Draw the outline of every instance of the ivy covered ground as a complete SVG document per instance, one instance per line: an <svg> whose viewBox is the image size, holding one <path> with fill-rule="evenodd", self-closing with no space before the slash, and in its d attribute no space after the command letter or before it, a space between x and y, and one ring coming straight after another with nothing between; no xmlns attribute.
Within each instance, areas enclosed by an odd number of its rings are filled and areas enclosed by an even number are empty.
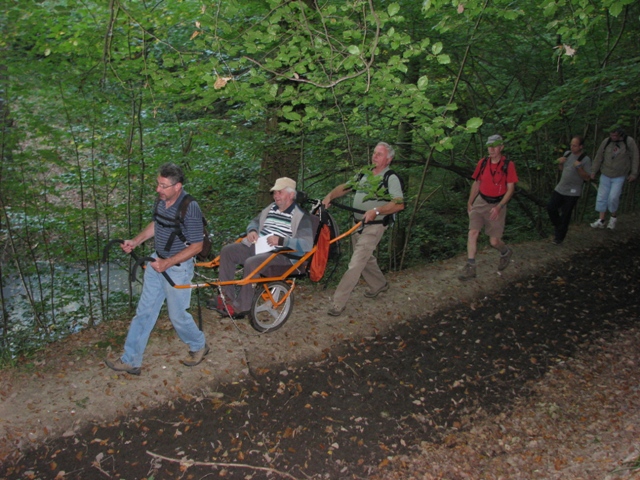
<svg viewBox="0 0 640 480"><path fill-rule="evenodd" d="M244 323L235 324L205 312L205 330L214 351L195 371L176 366L180 347L166 321L159 326L141 377L115 375L100 364L106 337L117 352L126 325L119 325L119 336L98 331L86 333L65 349L52 350L34 365L31 374L17 372L3 384L1 416L6 435L4 460L0 475L7 478L372 478L621 478L637 474L640 422L638 296L640 258L635 218L629 216L616 232L593 231L586 227L574 228L568 243L559 248L545 241L515 247L514 263L500 276L495 272L496 252L486 251L480 257L479 279L463 285L457 281L461 259L391 276L393 288L375 301L365 300L358 289L346 314L336 320L325 315L327 293L312 285L298 295L295 316L280 331L264 336L253 336ZM20 388L37 387L42 395L29 399ZM47 393L68 397L55 403Z"/></svg>

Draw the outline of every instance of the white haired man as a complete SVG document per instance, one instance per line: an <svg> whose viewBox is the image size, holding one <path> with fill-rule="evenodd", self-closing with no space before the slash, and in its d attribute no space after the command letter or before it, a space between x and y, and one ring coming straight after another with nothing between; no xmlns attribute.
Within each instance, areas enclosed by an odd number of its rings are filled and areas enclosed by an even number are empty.
<svg viewBox="0 0 640 480"><path fill-rule="evenodd" d="M355 222L362 221L365 227L358 233L352 234L353 253L348 267L334 293L332 304L327 313L332 316L338 316L343 313L352 292L362 276L370 288L363 294L368 298L372 298L389 289L389 285L373 254L389 224L388 220L396 213L404 209L404 201L401 180L389 167L396 153L388 143L381 142L376 145L372 157L372 175L362 175L347 183L339 185L329 192L322 201L327 209L333 200L341 197L355 189L353 208L363 213L355 213ZM370 191L378 191L381 185L386 194L383 198L370 198Z"/></svg>
<svg viewBox="0 0 640 480"><path fill-rule="evenodd" d="M272 190L274 201L249 223L246 230L246 237L240 242L227 245L222 248L220 255L219 281L230 281L234 279L237 265L242 265L245 279L270 256L272 252L256 253L256 247L261 237L268 247L284 247L294 251L287 255L279 255L269 262L268 267L280 266L289 267L313 248L314 236L312 221L309 214L303 211L296 203L296 182L288 177L277 178ZM208 307L235 318L240 318L246 315L250 309L254 290L250 283L241 287L237 294L235 284L222 287L224 298L213 299Z"/></svg>

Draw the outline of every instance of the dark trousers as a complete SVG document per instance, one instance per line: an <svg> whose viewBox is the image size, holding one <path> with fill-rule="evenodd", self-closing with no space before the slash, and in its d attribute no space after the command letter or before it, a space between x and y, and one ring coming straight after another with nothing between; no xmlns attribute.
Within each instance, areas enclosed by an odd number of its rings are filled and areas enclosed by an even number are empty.
<svg viewBox="0 0 640 480"><path fill-rule="evenodd" d="M554 225L555 232L555 240L559 242L563 241L566 236L570 222L572 212L580 197L576 196L566 196L561 194L554 190L547 206L548 214L552 224Z"/></svg>

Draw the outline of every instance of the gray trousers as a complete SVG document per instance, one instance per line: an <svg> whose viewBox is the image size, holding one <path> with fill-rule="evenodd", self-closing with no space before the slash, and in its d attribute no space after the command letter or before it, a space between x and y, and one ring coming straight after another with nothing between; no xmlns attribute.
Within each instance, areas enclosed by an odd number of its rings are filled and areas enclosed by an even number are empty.
<svg viewBox="0 0 640 480"><path fill-rule="evenodd" d="M244 278L246 278L263 262L272 254L272 252L255 255L255 246L252 244L249 246L242 242L227 245L222 248L220 255L219 280L224 281L230 281L235 279L236 270L238 265L244 265ZM255 284L250 283L241 287L236 295L236 285L223 286L222 290L225 297L232 305L236 312L246 312L250 310L254 291ZM278 255L259 272L263 272L266 268L279 267L287 268L292 265L291 260L284 255Z"/></svg>
<svg viewBox="0 0 640 480"><path fill-rule="evenodd" d="M386 279L379 267L376 259L373 254L387 227L381 224L366 225L361 233L355 233L351 236L353 248L353 254L350 260L348 268L337 287L333 297L333 305L339 309L345 307L355 286L356 287L361 275L372 290L376 291L383 287L386 283Z"/></svg>

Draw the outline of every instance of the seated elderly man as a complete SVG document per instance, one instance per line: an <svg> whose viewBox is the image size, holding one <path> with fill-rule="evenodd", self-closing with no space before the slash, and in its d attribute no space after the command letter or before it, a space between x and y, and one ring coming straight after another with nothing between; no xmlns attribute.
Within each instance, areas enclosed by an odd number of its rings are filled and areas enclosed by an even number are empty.
<svg viewBox="0 0 640 480"><path fill-rule="evenodd" d="M313 248L314 236L310 215L301 209L296 202L296 182L289 178L283 177L277 179L272 189L274 202L268 206L255 218L250 222L246 230L246 237L240 242L227 245L222 248L220 255L219 280L224 281L234 280L237 265L244 265L244 278L250 275L273 252L259 253L265 249L281 247L294 251L289 254L276 256L268 265L269 268L276 266L289 267L305 254ZM254 288L249 284L241 287L236 296L236 285L222 286L224 301L219 296L209 307L236 318L241 318L250 311ZM256 255L256 247L260 249Z"/></svg>

